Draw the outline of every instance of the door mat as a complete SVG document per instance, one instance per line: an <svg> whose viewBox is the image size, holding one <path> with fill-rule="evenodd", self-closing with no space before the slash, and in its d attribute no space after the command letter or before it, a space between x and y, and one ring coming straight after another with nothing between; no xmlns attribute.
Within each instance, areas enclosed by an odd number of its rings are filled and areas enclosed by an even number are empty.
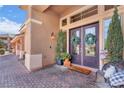
<svg viewBox="0 0 124 93"><path fill-rule="evenodd" d="M92 71L89 69L82 67L74 65L71 65L70 69L73 70L80 72L87 75L91 73Z"/></svg>

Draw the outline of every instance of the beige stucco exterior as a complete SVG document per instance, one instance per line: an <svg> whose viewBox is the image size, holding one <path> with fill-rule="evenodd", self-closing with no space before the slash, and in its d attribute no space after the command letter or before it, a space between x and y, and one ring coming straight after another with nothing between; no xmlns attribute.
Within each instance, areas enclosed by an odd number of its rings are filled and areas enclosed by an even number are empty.
<svg viewBox="0 0 124 93"><path fill-rule="evenodd" d="M21 8L27 10L28 13L27 20L24 27L22 28L20 33L24 32L24 43L25 61L25 65L29 71L31 71L42 68L44 67L55 63L55 55L56 41L56 37L59 30L62 29L62 30L67 32L67 52L69 52L69 30L73 28L89 24L96 22L99 22L99 55L101 54L101 50L105 49L104 48L104 41L103 43L104 34L103 36L104 26L103 21L108 18L110 18L113 14L113 9L107 10L109 11L104 11L104 7L103 5L99 5L98 8L98 14L92 16L76 22L72 23L70 23L70 18L71 16L89 8L93 6L91 5L87 5L73 6L75 5L67 6L57 6L51 5L53 6L47 5L43 6L43 5L39 6L21 6ZM120 5L118 9L119 11L119 15L121 15L122 25L122 29L124 34L124 25L123 27L124 19L124 6ZM67 24L66 26L62 26L61 23L63 19L67 18ZM99 69L101 69L103 65L101 58L99 60ZM53 40L51 40L50 36L53 31L55 35L55 39ZM60 10L57 10L58 9Z"/></svg>
<svg viewBox="0 0 124 93"><path fill-rule="evenodd" d="M24 35L19 34L21 35L17 36L11 41L12 51L14 53L20 58L18 59L23 59L24 51Z"/></svg>
<svg viewBox="0 0 124 93"><path fill-rule="evenodd" d="M59 19L58 15L51 11L46 11L42 13L39 13L41 12L37 10L36 11L37 7L33 8L35 6L29 6L27 7L28 15L28 19L24 26L21 30L21 32L24 32L24 44L25 60L25 65L29 71L35 70L41 68L42 68L48 65L56 63L55 62L55 52L56 42L56 38L55 40L51 40L50 36L53 31L56 35L59 30ZM43 11L45 9L44 7ZM46 5L45 7L47 8Z"/></svg>
<svg viewBox="0 0 124 93"><path fill-rule="evenodd" d="M42 55L42 65L45 66L51 64L52 64L56 61L54 61L55 55L56 39L52 41L50 38L51 33L54 32L56 35L59 30L59 17L54 13L50 11L46 11L42 13L39 12L32 9L32 16L31 18L39 21L43 23L42 24L38 24L33 22L31 22L31 55L40 54ZM51 45L51 49L50 47Z"/></svg>

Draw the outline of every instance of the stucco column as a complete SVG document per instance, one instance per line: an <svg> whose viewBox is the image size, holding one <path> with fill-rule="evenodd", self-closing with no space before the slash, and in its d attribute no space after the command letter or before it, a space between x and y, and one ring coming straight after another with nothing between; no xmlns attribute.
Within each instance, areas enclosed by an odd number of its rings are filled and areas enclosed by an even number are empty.
<svg viewBox="0 0 124 93"><path fill-rule="evenodd" d="M16 45L16 54L18 57L19 53L19 44L17 40Z"/></svg>
<svg viewBox="0 0 124 93"><path fill-rule="evenodd" d="M103 63L101 57L101 52L103 49L103 44L104 40L102 39L104 39L103 32L104 31L103 28L103 20L101 20L103 19L99 20L99 63L100 61L99 66L100 71L101 70L103 66Z"/></svg>
<svg viewBox="0 0 124 93"><path fill-rule="evenodd" d="M68 34L66 34L67 36L67 53L69 53L69 31L68 29L66 33Z"/></svg>
<svg viewBox="0 0 124 93"><path fill-rule="evenodd" d="M10 37L8 35L7 40L8 43L7 44L7 50L10 51Z"/></svg>
<svg viewBox="0 0 124 93"><path fill-rule="evenodd" d="M99 69L101 70L103 66L103 63L101 57L101 51L103 50L104 42L103 44L104 40L103 41L104 38L103 34L105 33L103 33L104 29L103 26L104 28L103 24L104 26L103 21L104 21L102 17L102 16L104 12L104 7L105 6L101 5L99 6L98 7L99 20Z"/></svg>
<svg viewBox="0 0 124 93"><path fill-rule="evenodd" d="M19 59L23 59L24 55L24 39L23 41L24 36L23 35L20 39L20 52Z"/></svg>
<svg viewBox="0 0 124 93"><path fill-rule="evenodd" d="M34 24L36 21L37 23L36 19L34 23L34 19L32 17L32 10L33 12L32 6L29 6L28 9L28 19L30 20L27 26L27 31L25 33L25 44L24 42L25 46L25 65L29 71L33 71L38 69L42 67L42 55L38 53L35 53L34 55L33 51L35 48L36 50L39 45L34 44L37 42L37 44L40 44L42 42L38 42L36 38L34 36L35 34L37 38L37 34L40 34L36 32L38 31L36 29L38 28L34 29L33 30L33 26L38 24Z"/></svg>
<svg viewBox="0 0 124 93"><path fill-rule="evenodd" d="M24 35L25 35L24 45L26 46L24 46L25 52L25 54L24 52L25 56L25 63L24 64L29 71L31 71L31 61L30 63L31 59L31 21L29 21L29 22L26 26L26 30ZM28 16L27 17L29 18L26 18L30 20L31 18L32 6L29 5L28 8L27 12L28 10Z"/></svg>

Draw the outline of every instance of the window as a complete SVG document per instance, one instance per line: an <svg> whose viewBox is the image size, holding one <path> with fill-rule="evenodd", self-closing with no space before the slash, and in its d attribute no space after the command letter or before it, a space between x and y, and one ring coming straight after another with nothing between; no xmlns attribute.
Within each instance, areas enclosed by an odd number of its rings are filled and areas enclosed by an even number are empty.
<svg viewBox="0 0 124 93"><path fill-rule="evenodd" d="M89 17L98 13L98 7L96 6L94 6L82 12L83 18L85 18Z"/></svg>
<svg viewBox="0 0 124 93"><path fill-rule="evenodd" d="M105 11L109 10L115 7L113 6L115 5L105 5L104 8ZM118 4L117 6L119 6Z"/></svg>
<svg viewBox="0 0 124 93"><path fill-rule="evenodd" d="M108 32L109 28L109 24L111 23L111 18L104 20L104 31L103 36L104 34L103 38L104 36L104 50L106 50L106 44Z"/></svg>
<svg viewBox="0 0 124 93"><path fill-rule="evenodd" d="M70 23L74 23L75 22L83 19L89 17L98 13L98 6L94 6L90 8L81 12L70 17Z"/></svg>
<svg viewBox="0 0 124 93"><path fill-rule="evenodd" d="M104 8L106 12L108 10L114 8L114 5L107 5L103 6L106 8Z"/></svg>
<svg viewBox="0 0 124 93"><path fill-rule="evenodd" d="M71 22L69 23L72 23L78 21L82 19L82 16L81 15L83 14L79 13L71 17Z"/></svg>
<svg viewBox="0 0 124 93"><path fill-rule="evenodd" d="M67 19L63 19L62 22L62 26L68 25L67 24Z"/></svg>

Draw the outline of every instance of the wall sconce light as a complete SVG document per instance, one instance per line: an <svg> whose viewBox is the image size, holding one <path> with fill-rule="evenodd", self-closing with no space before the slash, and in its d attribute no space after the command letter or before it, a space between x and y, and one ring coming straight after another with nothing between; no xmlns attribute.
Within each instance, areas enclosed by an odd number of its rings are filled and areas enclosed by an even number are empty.
<svg viewBox="0 0 124 93"><path fill-rule="evenodd" d="M51 40L53 40L55 39L55 35L53 31L51 34L51 38L50 36Z"/></svg>

